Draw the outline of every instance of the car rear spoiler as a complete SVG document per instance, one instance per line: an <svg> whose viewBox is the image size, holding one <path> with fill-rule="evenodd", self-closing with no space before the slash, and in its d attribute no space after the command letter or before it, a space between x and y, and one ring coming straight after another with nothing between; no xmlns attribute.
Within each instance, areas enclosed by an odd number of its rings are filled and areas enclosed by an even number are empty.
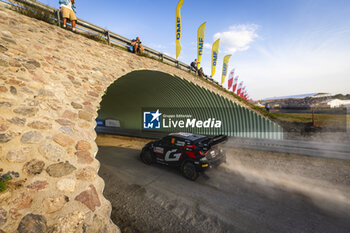
<svg viewBox="0 0 350 233"><path fill-rule="evenodd" d="M213 146L217 144L222 143L226 141L227 141L228 137L225 135L218 135L213 137L209 140L208 144L209 146Z"/></svg>
<svg viewBox="0 0 350 233"><path fill-rule="evenodd" d="M209 150L211 147L216 145L220 143L226 142L228 138L226 135L216 135L218 136L211 137L207 142L202 145L202 149L205 150Z"/></svg>

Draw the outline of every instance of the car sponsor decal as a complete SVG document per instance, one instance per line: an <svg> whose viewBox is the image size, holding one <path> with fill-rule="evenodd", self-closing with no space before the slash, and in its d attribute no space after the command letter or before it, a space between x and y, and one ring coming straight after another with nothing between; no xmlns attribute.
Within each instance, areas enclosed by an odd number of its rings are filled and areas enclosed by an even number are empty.
<svg viewBox="0 0 350 233"><path fill-rule="evenodd" d="M182 153L176 153L177 151L177 149L175 149L171 150L167 151L167 152L165 156L165 161L178 161L180 158Z"/></svg>
<svg viewBox="0 0 350 233"><path fill-rule="evenodd" d="M181 147L185 146L185 142L181 141L177 141L175 144L176 146L180 146Z"/></svg>
<svg viewBox="0 0 350 233"><path fill-rule="evenodd" d="M154 147L154 149L153 149L155 153L158 153L163 154L164 152L164 148L160 147Z"/></svg>

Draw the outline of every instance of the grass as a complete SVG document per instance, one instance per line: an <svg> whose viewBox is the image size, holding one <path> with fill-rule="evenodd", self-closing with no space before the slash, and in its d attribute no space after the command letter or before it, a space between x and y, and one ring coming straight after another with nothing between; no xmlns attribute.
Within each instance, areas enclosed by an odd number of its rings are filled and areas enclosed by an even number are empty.
<svg viewBox="0 0 350 233"><path fill-rule="evenodd" d="M128 51L128 49L122 46L116 45L111 43L111 45L110 46L121 50Z"/></svg>
<svg viewBox="0 0 350 233"><path fill-rule="evenodd" d="M50 12L45 11L38 7L17 1L9 0L9 1L14 3L18 5L18 6L13 5L11 8L16 11L20 13L29 17L34 18L39 20L44 21L50 24L56 24L56 22L54 18L57 17L53 14L48 13Z"/></svg>
<svg viewBox="0 0 350 233"><path fill-rule="evenodd" d="M0 192L2 192L6 190L8 185L8 182L13 178L10 176L6 176L4 177L0 177Z"/></svg>
<svg viewBox="0 0 350 233"><path fill-rule="evenodd" d="M347 121L348 123L350 119L350 115L340 114L315 114L315 123L317 127L330 128L342 128L346 127ZM291 123L311 123L312 121L312 114L310 113L270 113L271 116L275 119L282 122Z"/></svg>
<svg viewBox="0 0 350 233"><path fill-rule="evenodd" d="M270 113L275 119L279 119L279 120L291 122L301 122L306 123L312 121L312 117L311 114L297 113Z"/></svg>
<svg viewBox="0 0 350 233"><path fill-rule="evenodd" d="M108 44L108 41L107 40L103 35L90 33L88 32L75 32L78 34L83 36L87 38L95 41L100 43L107 44Z"/></svg>

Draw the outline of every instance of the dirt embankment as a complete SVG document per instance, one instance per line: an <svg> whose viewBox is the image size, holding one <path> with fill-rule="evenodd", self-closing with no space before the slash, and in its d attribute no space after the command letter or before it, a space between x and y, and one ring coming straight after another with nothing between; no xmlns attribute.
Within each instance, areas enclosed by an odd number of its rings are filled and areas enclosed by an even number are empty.
<svg viewBox="0 0 350 233"><path fill-rule="evenodd" d="M141 150L144 145L153 140L140 138L112 135L102 134L98 134L97 138L95 140L98 146L110 146L128 148Z"/></svg>

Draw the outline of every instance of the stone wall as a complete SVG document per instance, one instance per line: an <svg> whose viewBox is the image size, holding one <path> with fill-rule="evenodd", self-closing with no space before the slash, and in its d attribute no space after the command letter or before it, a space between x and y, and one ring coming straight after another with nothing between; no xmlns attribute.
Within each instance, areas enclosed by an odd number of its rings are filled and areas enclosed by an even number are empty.
<svg viewBox="0 0 350 233"><path fill-rule="evenodd" d="M9 174L14 178L9 182L6 191L0 192L0 232L85 232L119 232L118 228L109 219L111 208L110 203L102 196L104 181L96 175L100 164L94 158L98 149L95 143L96 134L94 130L97 111L101 98L108 86L121 76L134 70L143 69L156 70L174 74L235 101L233 97L226 93L220 91L211 85L186 72L148 58L137 56L128 52L102 44L49 24L24 16L0 6L0 175Z"/></svg>

